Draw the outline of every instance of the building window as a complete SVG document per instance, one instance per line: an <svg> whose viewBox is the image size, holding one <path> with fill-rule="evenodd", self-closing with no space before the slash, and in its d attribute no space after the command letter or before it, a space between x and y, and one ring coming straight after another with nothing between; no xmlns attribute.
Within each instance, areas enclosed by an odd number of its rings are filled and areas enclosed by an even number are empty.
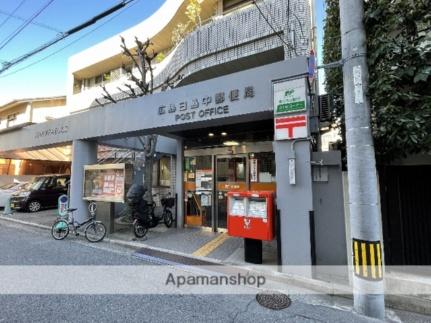
<svg viewBox="0 0 431 323"><path fill-rule="evenodd" d="M76 94L81 92L82 88L82 82L83 84L82 80L75 79L74 81L73 88L73 94Z"/></svg>
<svg viewBox="0 0 431 323"><path fill-rule="evenodd" d="M170 186L171 182L171 176L170 161L170 157L161 157L159 161L158 170L158 181L159 186L168 187Z"/></svg>
<svg viewBox="0 0 431 323"><path fill-rule="evenodd" d="M16 120L17 117L16 114L11 114L7 116L7 120L10 121L8 122Z"/></svg>
<svg viewBox="0 0 431 323"><path fill-rule="evenodd" d="M239 7L240 7L253 2L250 0L223 0L223 12L230 11Z"/></svg>
<svg viewBox="0 0 431 323"><path fill-rule="evenodd" d="M111 80L111 73L109 72L107 72L103 74L103 82L106 83L110 82Z"/></svg>
<svg viewBox="0 0 431 323"><path fill-rule="evenodd" d="M101 75L96 76L95 79L95 84L99 84L102 83L103 77L102 73Z"/></svg>

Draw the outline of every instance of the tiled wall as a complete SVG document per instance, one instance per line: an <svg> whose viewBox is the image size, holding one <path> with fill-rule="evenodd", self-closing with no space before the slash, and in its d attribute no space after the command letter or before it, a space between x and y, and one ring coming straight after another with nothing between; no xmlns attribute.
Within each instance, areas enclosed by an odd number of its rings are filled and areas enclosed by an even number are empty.
<svg viewBox="0 0 431 323"><path fill-rule="evenodd" d="M307 55L310 48L311 13L308 0L267 0L258 2L258 6L268 21L262 16L254 5L235 11L219 18L197 29L184 38L173 53L168 64L155 76L154 85L157 86L165 82L167 78L177 75L187 76L206 68L283 46L285 54L285 59ZM118 101L123 98L124 94L120 93L113 95ZM108 102L103 99L99 99L103 104ZM281 35L283 42L277 34ZM92 105L98 105L95 101ZM272 29L268 23L272 24Z"/></svg>

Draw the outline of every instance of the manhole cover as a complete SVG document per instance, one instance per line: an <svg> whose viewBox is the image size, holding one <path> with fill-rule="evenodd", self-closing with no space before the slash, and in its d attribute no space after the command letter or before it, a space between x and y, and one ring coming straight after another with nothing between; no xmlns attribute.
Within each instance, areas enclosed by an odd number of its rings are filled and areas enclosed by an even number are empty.
<svg viewBox="0 0 431 323"><path fill-rule="evenodd" d="M256 295L256 300L261 306L274 310L281 310L286 308L290 306L291 302L290 297L289 299L288 295L276 292L264 292Z"/></svg>

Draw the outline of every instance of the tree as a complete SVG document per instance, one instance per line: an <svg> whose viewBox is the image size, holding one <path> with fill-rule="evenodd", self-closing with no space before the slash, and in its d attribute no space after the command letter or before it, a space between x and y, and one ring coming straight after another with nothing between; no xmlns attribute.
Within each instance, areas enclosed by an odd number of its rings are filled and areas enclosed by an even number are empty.
<svg viewBox="0 0 431 323"><path fill-rule="evenodd" d="M431 3L426 0L376 0L365 2L365 25L367 33L367 41L368 61L370 76L369 93L371 104L371 120L377 159L380 163L387 162L412 154L429 152L431 147ZM341 59L338 0L325 0L327 4L323 50L324 64ZM343 91L341 69L326 70L326 91L334 98L334 124L339 124L343 138L345 134L343 118L344 114L342 95Z"/></svg>
<svg viewBox="0 0 431 323"><path fill-rule="evenodd" d="M130 49L126 46L125 39L121 36L121 46L122 52L132 64L127 65L123 65L123 69L127 72L131 84L127 83L123 85L127 88L116 87L124 95L124 99L148 95L153 93L154 89L154 72L153 62L157 54L149 48L153 45L148 38L144 43L135 36L135 42L136 48ZM145 196L146 201L151 204L153 202L152 191L153 167L156 154L156 148L158 136L154 134L138 137L144 152L144 186L148 193ZM102 86L103 94L103 98L109 102L116 103L118 99L114 98L109 92L103 84ZM170 84L171 80L167 79L165 83ZM99 100L95 100L101 105L103 105Z"/></svg>
<svg viewBox="0 0 431 323"><path fill-rule="evenodd" d="M172 43L175 45L179 44L186 34L192 32L195 28L200 27L202 23L200 13L201 15L201 6L200 1L196 0L190 0L186 8L185 13L187 17L187 21L184 23L178 23L172 32Z"/></svg>

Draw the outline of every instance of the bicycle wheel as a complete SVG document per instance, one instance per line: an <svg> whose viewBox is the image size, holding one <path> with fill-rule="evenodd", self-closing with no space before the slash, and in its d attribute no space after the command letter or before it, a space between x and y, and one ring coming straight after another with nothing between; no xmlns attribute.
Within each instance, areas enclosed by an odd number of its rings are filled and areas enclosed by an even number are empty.
<svg viewBox="0 0 431 323"><path fill-rule="evenodd" d="M136 222L133 224L133 228L134 234L137 238L142 238L146 235L148 231L148 227L146 226L144 226L138 222Z"/></svg>
<svg viewBox="0 0 431 323"><path fill-rule="evenodd" d="M85 232L85 238L90 242L98 242L104 239L104 238L106 234L106 228L104 224L100 222L92 222L86 227Z"/></svg>
<svg viewBox="0 0 431 323"><path fill-rule="evenodd" d="M164 223L166 226L166 227L170 228L172 226L173 220L173 216L171 211L170 210L166 210L164 213Z"/></svg>
<svg viewBox="0 0 431 323"><path fill-rule="evenodd" d="M57 220L52 226L51 233L52 237L56 240L62 240L66 238L68 236L69 232L69 226L66 220Z"/></svg>

